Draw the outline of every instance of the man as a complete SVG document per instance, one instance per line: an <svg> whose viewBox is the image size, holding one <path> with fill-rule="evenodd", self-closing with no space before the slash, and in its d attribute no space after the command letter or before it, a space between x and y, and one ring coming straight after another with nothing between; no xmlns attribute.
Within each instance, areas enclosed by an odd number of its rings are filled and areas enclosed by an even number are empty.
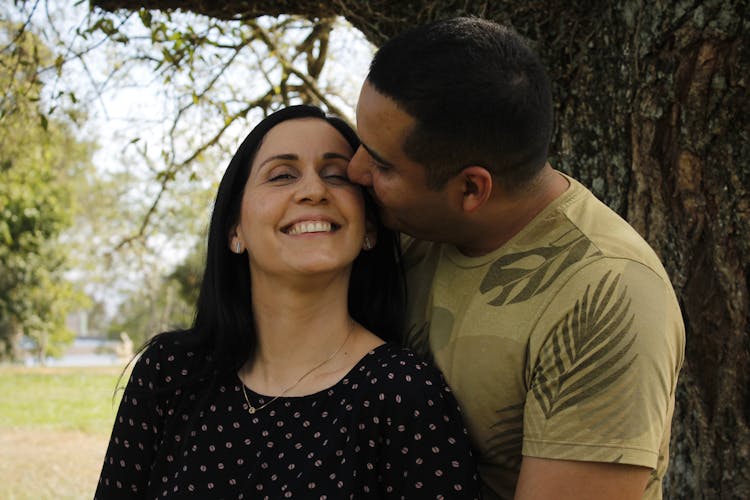
<svg viewBox="0 0 750 500"><path fill-rule="evenodd" d="M363 143L348 167L350 179L370 188L388 225L413 237L405 246L408 286L408 340L414 347L432 355L460 400L478 455L487 498L554 499L661 498L661 480L667 465L669 436L677 375L683 361L684 329L676 297L658 257L636 231L575 180L554 170L546 160L552 125L551 87L540 61L517 34L494 23L474 18L459 18L430 24L403 34L385 44L374 57L357 106L357 129Z"/></svg>

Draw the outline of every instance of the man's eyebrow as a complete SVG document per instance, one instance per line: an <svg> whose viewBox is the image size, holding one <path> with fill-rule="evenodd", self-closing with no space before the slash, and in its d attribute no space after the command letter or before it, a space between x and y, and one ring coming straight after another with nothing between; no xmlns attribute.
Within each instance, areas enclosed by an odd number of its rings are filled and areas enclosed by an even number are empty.
<svg viewBox="0 0 750 500"><path fill-rule="evenodd" d="M385 160L368 146L364 143L362 141L361 145L369 154L374 159L379 163L385 166L389 167L393 167L393 164Z"/></svg>

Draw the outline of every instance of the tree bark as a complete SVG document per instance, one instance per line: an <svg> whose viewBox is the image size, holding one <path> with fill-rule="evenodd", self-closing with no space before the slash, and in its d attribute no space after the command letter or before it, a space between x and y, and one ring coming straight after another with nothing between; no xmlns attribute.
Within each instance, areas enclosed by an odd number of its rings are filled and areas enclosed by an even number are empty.
<svg viewBox="0 0 750 500"><path fill-rule="evenodd" d="M664 1L624 0L617 2L541 0L530 2L463 0L440 0L411 3L395 0L259 1L94 0L94 4L105 9L182 9L224 19L252 18L261 15L294 14L315 17L342 15L376 45L404 29L429 20L456 15L479 15L511 26L528 38L547 64L554 87L556 122L551 161L555 167L575 176L624 217L649 241L662 259L678 293L687 328L686 360L678 387L678 402L673 424L671 463L665 482L665 498L750 498L750 347L748 286L750 281L750 163L750 100L748 96L750 61L750 21L747 0Z"/></svg>

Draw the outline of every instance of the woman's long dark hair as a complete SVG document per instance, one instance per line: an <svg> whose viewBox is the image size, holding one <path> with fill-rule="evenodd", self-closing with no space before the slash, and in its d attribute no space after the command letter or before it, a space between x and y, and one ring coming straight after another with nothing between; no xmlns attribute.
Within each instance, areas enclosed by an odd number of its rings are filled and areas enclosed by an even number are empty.
<svg viewBox="0 0 750 500"><path fill-rule="evenodd" d="M275 126L284 121L303 118L315 118L324 120L338 130L355 151L359 146L359 141L354 131L340 118L327 115L315 106L301 105L285 108L266 117L246 137L231 160L219 185L209 228L205 267L193 325L188 330L165 333L156 337L167 336L202 353L207 361L200 371L203 376L227 370L236 370L252 356L257 346L257 337L253 314L249 263L246 255L230 252L228 235L239 220L243 193L254 158L266 134ZM398 340L403 326L405 288L397 234L383 226L376 208L370 197L365 192L366 216L377 228L377 243L373 249L361 252L353 263L348 293L349 311L354 319L385 340Z"/></svg>
<svg viewBox="0 0 750 500"><path fill-rule="evenodd" d="M246 137L231 160L219 186L209 227L205 266L193 325L190 329L165 332L155 336L140 349L139 353L158 343L170 351L173 346L177 352L193 351L190 374L180 386L190 389L191 396L178 398L174 415L189 415L186 422L165 416L162 435L180 434L183 438L179 456L185 451L189 441L188 437L204 405L215 390L222 376L238 370L253 354L257 346L257 336L253 314L249 263L246 255L230 252L228 235L239 220L243 193L255 155L268 131L283 121L304 118L323 119L337 129L355 151L360 144L355 132L340 118L328 116L317 107L301 105L286 108L267 116ZM377 227L377 243L373 249L361 252L353 263L348 291L349 313L354 319L385 340L400 340L405 306L405 285L397 234L385 228L370 197L365 193L366 218ZM184 392L171 385L146 389L131 385L130 390L169 397Z"/></svg>

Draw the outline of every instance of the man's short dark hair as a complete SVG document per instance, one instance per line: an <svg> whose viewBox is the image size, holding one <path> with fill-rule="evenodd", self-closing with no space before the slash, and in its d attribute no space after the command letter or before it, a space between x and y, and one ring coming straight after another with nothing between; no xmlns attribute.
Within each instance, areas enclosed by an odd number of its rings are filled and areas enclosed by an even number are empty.
<svg viewBox="0 0 750 500"><path fill-rule="evenodd" d="M442 20L410 30L388 41L377 52L371 64L367 80L378 92L394 100L399 107L415 119L416 125L402 145L407 156L427 167L430 186L437 189L467 166L476 165L483 166L507 188L514 189L534 177L546 163L552 127L552 103L549 79L540 60L519 35L509 28L478 18L465 17Z"/></svg>

